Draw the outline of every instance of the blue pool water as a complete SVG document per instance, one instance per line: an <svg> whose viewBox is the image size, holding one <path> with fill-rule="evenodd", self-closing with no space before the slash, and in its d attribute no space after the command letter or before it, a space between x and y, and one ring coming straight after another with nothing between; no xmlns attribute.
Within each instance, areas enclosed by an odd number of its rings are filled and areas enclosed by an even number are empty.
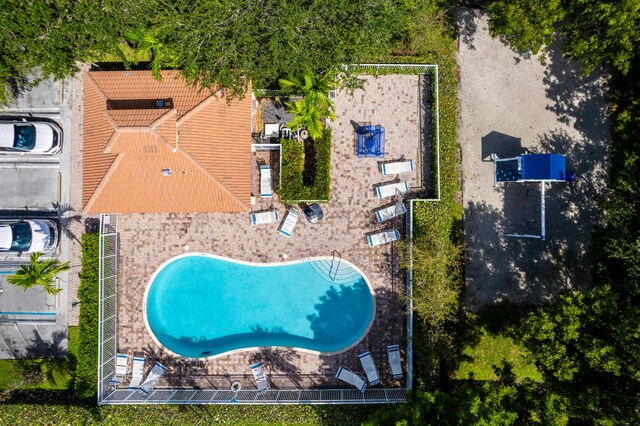
<svg viewBox="0 0 640 426"><path fill-rule="evenodd" d="M344 260L332 262L330 258L318 258L297 263L279 264L246 264L223 258L195 254L175 257L159 268L147 288L145 303L147 324L153 336L165 347L176 354L188 357L208 357L243 348L276 346L293 347L325 353L345 350L360 340L368 330L373 318L375 303L370 287L364 277L350 264Z"/></svg>

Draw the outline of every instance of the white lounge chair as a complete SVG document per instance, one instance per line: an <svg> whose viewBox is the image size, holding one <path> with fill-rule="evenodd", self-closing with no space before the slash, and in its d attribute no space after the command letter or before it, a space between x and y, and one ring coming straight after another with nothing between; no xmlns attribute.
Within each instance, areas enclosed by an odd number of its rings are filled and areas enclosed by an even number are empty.
<svg viewBox="0 0 640 426"><path fill-rule="evenodd" d="M384 184L376 187L376 191L377 195L380 199L393 196L399 194L407 193L409 189L406 181L401 182L396 182Z"/></svg>
<svg viewBox="0 0 640 426"><path fill-rule="evenodd" d="M120 384L126 375L127 371L128 362L129 358L127 354L117 353L116 356L116 364L115 373L113 377L110 382L110 384L115 385Z"/></svg>
<svg viewBox="0 0 640 426"><path fill-rule="evenodd" d="M251 223L254 225L267 224L277 222L280 220L280 215L278 211L274 209L260 212L252 212L250 216L251 218Z"/></svg>
<svg viewBox="0 0 640 426"><path fill-rule="evenodd" d="M263 364L260 362L250 365L250 368L254 377L255 382L259 392L264 392L270 388L269 382L267 377L264 371Z"/></svg>
<svg viewBox="0 0 640 426"><path fill-rule="evenodd" d="M144 369L145 359L140 357L135 357L134 355L133 362L132 373L131 380L128 387L130 389L137 389L140 385L144 373Z"/></svg>
<svg viewBox="0 0 640 426"><path fill-rule="evenodd" d="M402 202L390 205L383 208L375 211L376 218L379 223L386 221L406 213L408 211Z"/></svg>
<svg viewBox="0 0 640 426"><path fill-rule="evenodd" d="M403 375L401 363L400 346L398 345L389 345L387 348L388 361L389 365L393 378L402 379Z"/></svg>
<svg viewBox="0 0 640 426"><path fill-rule="evenodd" d="M336 374L336 378L337 378L349 384L354 386L363 392L366 388L366 382L363 377L357 373L355 373L345 367L340 367Z"/></svg>
<svg viewBox="0 0 640 426"><path fill-rule="evenodd" d="M379 376L372 357L370 352L368 351L359 355L360 361L365 372L370 386L373 386L379 383Z"/></svg>
<svg viewBox="0 0 640 426"><path fill-rule="evenodd" d="M260 169L260 197L272 197L272 187L271 168L265 165L261 165L259 169Z"/></svg>
<svg viewBox="0 0 640 426"><path fill-rule="evenodd" d="M404 161L398 161L386 163L382 163L380 168L383 175L388 175L404 173L409 172L415 170L415 167L412 160L408 160Z"/></svg>
<svg viewBox="0 0 640 426"><path fill-rule="evenodd" d="M388 230L384 230L374 234L367 235L368 242L370 247L373 247L395 241L399 239L399 232L395 229Z"/></svg>
<svg viewBox="0 0 640 426"><path fill-rule="evenodd" d="M288 210L286 215L281 225L280 224L279 232L287 237L290 237L294 229L297 222L299 216L299 212L295 210Z"/></svg>
<svg viewBox="0 0 640 426"><path fill-rule="evenodd" d="M147 396L155 386L166 370L165 366L158 362L154 366L147 376L147 377L138 390L143 395Z"/></svg>

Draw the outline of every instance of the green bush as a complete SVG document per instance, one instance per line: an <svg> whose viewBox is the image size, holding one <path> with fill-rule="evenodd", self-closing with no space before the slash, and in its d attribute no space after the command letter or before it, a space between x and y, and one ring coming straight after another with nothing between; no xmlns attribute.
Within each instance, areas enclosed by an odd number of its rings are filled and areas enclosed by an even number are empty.
<svg viewBox="0 0 640 426"><path fill-rule="evenodd" d="M78 291L78 298L80 302L79 327L79 342L77 350L77 361L75 385L75 392L79 398L89 398L96 395L97 385L98 355L98 328L99 322L98 313L99 291L99 237L97 233L87 233L82 236L82 261L81 282Z"/></svg>
<svg viewBox="0 0 640 426"><path fill-rule="evenodd" d="M313 170L304 171L305 151L303 144L295 140L281 140L282 148L281 186L276 190L282 202L293 203L308 200L329 201L330 184L331 140L331 132L328 128L321 139L313 141L314 154L315 160Z"/></svg>

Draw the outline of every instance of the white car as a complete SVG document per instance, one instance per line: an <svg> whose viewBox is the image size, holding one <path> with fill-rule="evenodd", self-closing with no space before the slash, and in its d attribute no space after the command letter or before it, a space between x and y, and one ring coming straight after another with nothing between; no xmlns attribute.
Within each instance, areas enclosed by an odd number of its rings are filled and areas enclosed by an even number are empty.
<svg viewBox="0 0 640 426"><path fill-rule="evenodd" d="M0 121L0 153L50 154L55 154L61 149L62 141L62 130L57 124L46 121L28 121L24 119L21 121Z"/></svg>
<svg viewBox="0 0 640 426"><path fill-rule="evenodd" d="M58 243L58 225L55 221L47 219L27 219L25 220L0 220L0 252L30 253L37 252L47 252L56 248Z"/></svg>

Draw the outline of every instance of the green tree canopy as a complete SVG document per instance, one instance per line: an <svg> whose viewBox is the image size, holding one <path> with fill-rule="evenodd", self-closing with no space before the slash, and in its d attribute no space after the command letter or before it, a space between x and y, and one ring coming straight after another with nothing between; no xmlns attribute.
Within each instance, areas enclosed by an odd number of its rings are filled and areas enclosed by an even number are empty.
<svg viewBox="0 0 640 426"><path fill-rule="evenodd" d="M519 51L530 51L535 54L542 48L551 44L558 35L564 39L563 51L572 58L583 63L585 73L590 72L603 62L609 64L624 74L628 72L631 63L640 40L640 3L636 0L550 0L546 1L524 0L492 0L487 8L492 12L489 25L491 33L494 37L501 35L514 48Z"/></svg>
<svg viewBox="0 0 640 426"><path fill-rule="evenodd" d="M67 77L77 71L77 63L95 61L108 52L115 52L123 34L132 29L135 22L139 25L145 21L145 16L150 15L152 0L137 0L128 2L125 8L119 0L60 0L56 1L34 0L27 2L20 0L3 0L0 15L0 26L3 30L0 35L0 103L6 103L14 93L26 85L26 77L37 71L44 77L53 76L57 78Z"/></svg>

